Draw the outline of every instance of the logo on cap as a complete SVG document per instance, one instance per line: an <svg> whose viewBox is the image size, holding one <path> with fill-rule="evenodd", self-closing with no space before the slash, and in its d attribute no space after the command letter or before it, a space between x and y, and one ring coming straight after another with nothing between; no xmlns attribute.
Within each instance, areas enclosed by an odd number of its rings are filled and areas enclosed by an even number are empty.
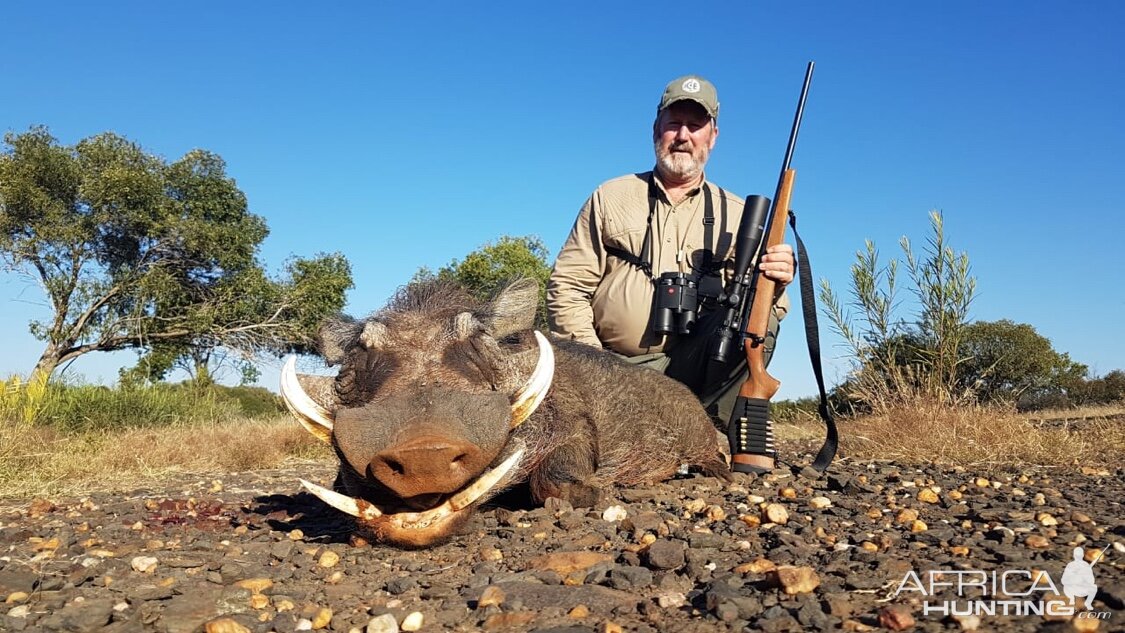
<svg viewBox="0 0 1125 633"><path fill-rule="evenodd" d="M701 84L697 79L693 78L689 78L683 82L681 88L687 93L695 94L699 92L701 88Z"/></svg>

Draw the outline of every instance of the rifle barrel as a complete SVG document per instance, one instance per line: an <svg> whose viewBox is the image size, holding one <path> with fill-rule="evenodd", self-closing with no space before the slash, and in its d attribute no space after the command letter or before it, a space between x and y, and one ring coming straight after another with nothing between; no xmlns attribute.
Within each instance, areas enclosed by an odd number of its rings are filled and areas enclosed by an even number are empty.
<svg viewBox="0 0 1125 633"><path fill-rule="evenodd" d="M805 76L788 143L781 170L782 175L790 168L805 104L815 64L813 61L809 61L807 67Z"/></svg>

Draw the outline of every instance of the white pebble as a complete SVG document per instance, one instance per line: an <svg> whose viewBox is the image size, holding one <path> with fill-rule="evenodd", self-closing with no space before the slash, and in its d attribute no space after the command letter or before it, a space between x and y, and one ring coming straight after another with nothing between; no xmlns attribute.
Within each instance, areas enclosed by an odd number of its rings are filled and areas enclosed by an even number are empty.
<svg viewBox="0 0 1125 633"><path fill-rule="evenodd" d="M625 519L628 515L626 510L623 506L615 505L609 507L604 511L602 517L604 521L615 522Z"/></svg>
<svg viewBox="0 0 1125 633"><path fill-rule="evenodd" d="M388 613L379 616L369 621L364 633L399 633L400 629L394 615Z"/></svg>
<svg viewBox="0 0 1125 633"><path fill-rule="evenodd" d="M415 611L409 614L403 621L400 628L404 631L418 631L423 626L423 613Z"/></svg>
<svg viewBox="0 0 1125 633"><path fill-rule="evenodd" d="M10 609L7 613L7 617L18 618L26 618L29 614L31 608L27 605L20 605Z"/></svg>
<svg viewBox="0 0 1125 633"><path fill-rule="evenodd" d="M683 593L675 592L666 593L660 594L657 599L658 605L662 608L678 608L684 606L687 602L686 596Z"/></svg>
<svg viewBox="0 0 1125 633"><path fill-rule="evenodd" d="M133 570L143 573L152 573L155 569L158 563L158 558L147 556L137 556L132 559L131 564Z"/></svg>
<svg viewBox="0 0 1125 633"><path fill-rule="evenodd" d="M298 621L295 627L295 630L300 631L308 631L313 629L313 624L311 620L302 618Z"/></svg>

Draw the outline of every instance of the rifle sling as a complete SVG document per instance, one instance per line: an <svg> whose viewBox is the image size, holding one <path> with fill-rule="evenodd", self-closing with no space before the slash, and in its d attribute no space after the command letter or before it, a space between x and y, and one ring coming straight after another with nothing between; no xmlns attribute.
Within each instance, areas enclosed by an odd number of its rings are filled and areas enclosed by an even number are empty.
<svg viewBox="0 0 1125 633"><path fill-rule="evenodd" d="M797 231L796 216L790 209L788 216L798 248L800 291L807 343L811 362L819 391L820 399L818 411L826 426L826 439L813 462L812 468L823 473L835 457L838 447L838 431L829 407L823 377L815 299L812 287L812 273L806 249Z"/></svg>

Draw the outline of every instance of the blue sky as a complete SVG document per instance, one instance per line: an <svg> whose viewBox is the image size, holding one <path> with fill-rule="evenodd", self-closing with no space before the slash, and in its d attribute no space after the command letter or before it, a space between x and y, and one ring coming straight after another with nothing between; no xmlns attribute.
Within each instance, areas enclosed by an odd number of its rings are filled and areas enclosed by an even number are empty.
<svg viewBox="0 0 1125 633"><path fill-rule="evenodd" d="M1125 44L1120 35L1125 3L1097 2L514 3L428 2L411 3L201 2L10 3L2 11L0 128L17 133L42 123L64 144L110 129L173 161L197 146L216 152L271 230L260 256L276 272L288 256L340 251L351 261L356 282L347 309L358 316L376 309L421 266L439 267L502 235L538 235L555 254L583 201L601 181L652 166L651 119L664 83L690 71L715 82L722 105L720 137L706 174L733 192L772 194L806 61L818 64L794 161L798 179L793 201L816 275L845 292L855 251L871 238L885 257L900 257L899 237L925 242L930 209L942 209L952 246L968 252L980 287L970 317L1031 323L1059 349L1101 374L1125 366L1125 337L1121 333L1125 176ZM42 292L24 277L0 274L0 325L5 333L0 375L30 370L43 347L26 332L29 319L46 315ZM794 321L782 335L771 372L783 382L780 397L808 396L815 390L801 334ZM91 381L113 382L118 366L134 357L92 354L66 369ZM830 382L845 371L836 339L821 319ZM267 363L262 381L272 386L278 363Z"/></svg>

